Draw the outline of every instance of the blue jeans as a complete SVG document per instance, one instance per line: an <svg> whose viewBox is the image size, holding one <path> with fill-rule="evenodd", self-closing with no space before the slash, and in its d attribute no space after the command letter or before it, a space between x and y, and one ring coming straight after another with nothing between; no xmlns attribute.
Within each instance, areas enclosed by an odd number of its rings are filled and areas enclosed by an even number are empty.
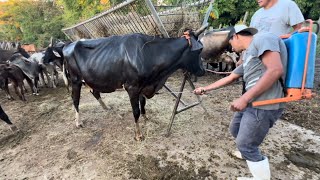
<svg viewBox="0 0 320 180"><path fill-rule="evenodd" d="M284 109L274 110L265 110L249 107L246 108L246 109L240 112L235 113L234 117L229 127L232 136L236 138L236 143L237 147L241 153L243 158L250 161L256 162L260 161L264 159L259 149L259 145L262 143L267 134L269 130L281 115Z"/></svg>

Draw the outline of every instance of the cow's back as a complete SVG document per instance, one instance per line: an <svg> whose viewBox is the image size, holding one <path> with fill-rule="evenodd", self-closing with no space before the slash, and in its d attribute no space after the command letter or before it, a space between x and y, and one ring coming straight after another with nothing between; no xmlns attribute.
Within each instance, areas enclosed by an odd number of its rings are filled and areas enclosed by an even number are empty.
<svg viewBox="0 0 320 180"><path fill-rule="evenodd" d="M140 34L128 34L130 35L118 36L114 36L92 40L78 41L65 46L63 53L72 71L77 72L86 82L89 86L94 87L100 91L105 93L105 89L114 89L120 87L126 83L132 86L143 86L156 83L161 81L161 82L177 69L181 67L181 57L184 55L189 56L184 52L189 52L188 41L183 38L162 38Z"/></svg>

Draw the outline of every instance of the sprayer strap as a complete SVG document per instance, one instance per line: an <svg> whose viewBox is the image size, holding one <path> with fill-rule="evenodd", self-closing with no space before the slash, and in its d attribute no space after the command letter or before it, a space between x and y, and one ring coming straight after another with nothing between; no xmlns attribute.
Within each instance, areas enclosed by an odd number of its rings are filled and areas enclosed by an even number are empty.
<svg viewBox="0 0 320 180"><path fill-rule="evenodd" d="M282 87L284 95L285 97L287 94L287 89L286 88L283 80L281 76L279 79L279 81Z"/></svg>

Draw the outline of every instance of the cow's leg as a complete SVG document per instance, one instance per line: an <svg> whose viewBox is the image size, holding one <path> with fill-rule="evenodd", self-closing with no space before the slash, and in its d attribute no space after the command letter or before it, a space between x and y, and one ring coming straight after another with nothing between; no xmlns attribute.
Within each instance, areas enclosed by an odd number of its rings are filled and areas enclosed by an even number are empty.
<svg viewBox="0 0 320 180"><path fill-rule="evenodd" d="M5 122L7 123L5 124L8 124L11 130L12 131L14 132L18 130L18 128L12 123L7 115L3 110L1 106L0 107L0 119L1 119Z"/></svg>
<svg viewBox="0 0 320 180"><path fill-rule="evenodd" d="M102 107L102 108L106 110L110 109L110 108L106 106L104 102L102 100L100 94L100 92L95 90L90 90L90 91L92 94L98 101Z"/></svg>
<svg viewBox="0 0 320 180"><path fill-rule="evenodd" d="M55 81L55 85L58 85L59 78L58 74L59 75L57 70L54 68Z"/></svg>
<svg viewBox="0 0 320 180"><path fill-rule="evenodd" d="M6 97L10 100L14 100L14 99L10 94L8 86L8 79L5 80L4 89L6 93Z"/></svg>
<svg viewBox="0 0 320 180"><path fill-rule="evenodd" d="M41 85L42 86L47 86L47 85L45 81L43 69L42 69L40 73L39 72L40 76L40 78L41 80L40 79Z"/></svg>
<svg viewBox="0 0 320 180"><path fill-rule="evenodd" d="M47 83L48 81L47 86L50 87L51 87L51 83L52 85L50 75L48 73L47 68L43 70L43 72L45 75L47 79Z"/></svg>
<svg viewBox="0 0 320 180"><path fill-rule="evenodd" d="M56 88L55 82L53 81L55 81L54 78L54 69L53 65L48 65L47 68L50 78L50 80L49 87Z"/></svg>
<svg viewBox="0 0 320 180"><path fill-rule="evenodd" d="M25 93L29 92L28 91L23 82L22 86ZM31 90L32 90L32 89L31 88Z"/></svg>
<svg viewBox="0 0 320 180"><path fill-rule="evenodd" d="M133 110L133 114L135 121L135 140L140 141L144 140L144 137L142 133L141 134L141 129L139 123L140 112L139 103L139 93L137 93L137 91L130 89L132 90L129 90L126 88L130 98L130 102Z"/></svg>
<svg viewBox="0 0 320 180"><path fill-rule="evenodd" d="M16 83L18 84L14 83L14 85L15 93L19 96L20 100L25 101L26 101L24 94L23 83L24 82L20 83ZM18 88L19 86L20 91L19 93Z"/></svg>
<svg viewBox="0 0 320 180"><path fill-rule="evenodd" d="M38 86L39 80L39 76L38 76L36 77L35 78L34 82L34 86L36 94L37 95L39 95L39 86L38 88L39 84Z"/></svg>
<svg viewBox="0 0 320 180"><path fill-rule="evenodd" d="M146 102L146 98L142 95L139 96L140 107L140 111L142 116L145 120L146 122L148 120L148 116L147 118L145 108Z"/></svg>
<svg viewBox="0 0 320 180"><path fill-rule="evenodd" d="M55 78L54 75L55 77L54 69L51 69L50 75L51 73L52 87L55 88L56 88Z"/></svg>
<svg viewBox="0 0 320 180"><path fill-rule="evenodd" d="M25 77L25 78L31 90L33 95L39 95L38 93L37 86L36 88L37 84L36 86L34 85L38 82L37 81L36 79L34 80L35 84L34 84L30 78L26 76Z"/></svg>
<svg viewBox="0 0 320 180"><path fill-rule="evenodd" d="M72 96L74 107L76 112L75 117L76 126L79 127L83 127L83 123L80 119L79 114L79 104L80 100L81 86L82 84L80 79L79 81L78 77L76 80L72 80Z"/></svg>

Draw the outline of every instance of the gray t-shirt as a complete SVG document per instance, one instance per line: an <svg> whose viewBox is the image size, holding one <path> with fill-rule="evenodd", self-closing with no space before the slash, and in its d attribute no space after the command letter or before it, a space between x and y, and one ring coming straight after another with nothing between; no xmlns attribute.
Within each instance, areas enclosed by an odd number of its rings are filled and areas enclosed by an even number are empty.
<svg viewBox="0 0 320 180"><path fill-rule="evenodd" d="M291 27L304 21L304 18L299 8L295 2L291 0L278 0L278 1L275 5L268 9L261 8L257 11L256 11L251 20L250 27L252 27L256 28L260 32L264 31L265 32L270 32L274 33L278 36L290 33L291 29Z"/></svg>
<svg viewBox="0 0 320 180"><path fill-rule="evenodd" d="M279 52L281 57L281 62L283 66L284 73L281 79L285 80L285 76L287 67L287 51L286 47L284 43L280 38L275 35L271 33L257 33L253 38L253 39L249 46L246 50L243 55L243 64L237 67L233 72L236 74L243 76L243 79L245 82L246 91L250 90L259 80L264 74L267 68L264 66L260 57L266 51ZM259 101L280 98L284 97L283 90L282 86L279 80L273 84L271 88L267 90L259 96L252 100L251 102L255 101ZM259 106L255 108L261 109L268 110L275 110L284 107L284 104L273 104L271 105Z"/></svg>

